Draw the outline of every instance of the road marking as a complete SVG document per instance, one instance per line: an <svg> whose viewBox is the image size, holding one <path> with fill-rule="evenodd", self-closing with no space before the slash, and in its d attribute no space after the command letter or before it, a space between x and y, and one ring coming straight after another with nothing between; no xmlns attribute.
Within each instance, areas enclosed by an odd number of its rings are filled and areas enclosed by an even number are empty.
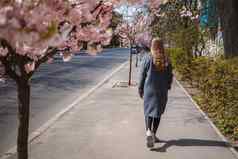
<svg viewBox="0 0 238 159"><path fill-rule="evenodd" d="M211 120L206 114L200 107L193 99L191 96L178 80L175 78L176 83L178 84L181 89L182 87L182 89L189 98L199 111L209 123L215 131L217 134L222 140L223 141L227 143L229 143L227 139L226 138L215 125ZM231 152L233 153L236 158L238 158L238 153L234 148L229 146L230 147L228 147Z"/></svg>
<svg viewBox="0 0 238 159"><path fill-rule="evenodd" d="M36 130L32 132L29 136L29 140L28 142L30 143L35 140L35 139L39 137L48 129L58 120L62 117L77 104L84 99L90 95L94 92L110 79L112 76L118 72L128 64L128 61L126 61L114 70L109 74L100 82L94 87L92 88L87 92L80 96L64 109L58 113L53 117ZM17 146L15 144L15 146L11 148L5 153L4 152L2 156L0 156L0 159L6 159L10 157L14 154L16 153Z"/></svg>

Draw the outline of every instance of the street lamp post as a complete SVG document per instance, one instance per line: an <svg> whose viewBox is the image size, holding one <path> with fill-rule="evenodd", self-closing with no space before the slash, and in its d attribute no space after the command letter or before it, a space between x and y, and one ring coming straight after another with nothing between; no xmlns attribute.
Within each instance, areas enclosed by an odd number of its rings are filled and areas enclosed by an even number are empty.
<svg viewBox="0 0 238 159"><path fill-rule="evenodd" d="M129 78L128 85L131 86L131 82L132 70L132 48L130 45L130 57L129 62L130 60L129 73Z"/></svg>

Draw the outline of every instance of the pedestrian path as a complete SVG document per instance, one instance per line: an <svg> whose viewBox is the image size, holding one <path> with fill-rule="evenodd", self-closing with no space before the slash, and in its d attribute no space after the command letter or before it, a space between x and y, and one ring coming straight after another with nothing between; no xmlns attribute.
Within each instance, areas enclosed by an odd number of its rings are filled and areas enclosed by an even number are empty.
<svg viewBox="0 0 238 159"><path fill-rule="evenodd" d="M175 81L169 94L169 99L166 111L162 118L161 124L158 131L158 136L163 142L155 145L154 149L150 150L146 148L143 111L143 101L139 98L136 87L115 87L114 84L121 81L127 81L128 75L128 65L117 73L101 87L88 97L77 105L56 122L43 134L32 142L30 146L30 159L236 159L235 155L229 150L229 145L222 141L210 124L200 112L178 84ZM136 81L138 77L138 70L133 68L133 81ZM14 155L10 158L16 158Z"/></svg>

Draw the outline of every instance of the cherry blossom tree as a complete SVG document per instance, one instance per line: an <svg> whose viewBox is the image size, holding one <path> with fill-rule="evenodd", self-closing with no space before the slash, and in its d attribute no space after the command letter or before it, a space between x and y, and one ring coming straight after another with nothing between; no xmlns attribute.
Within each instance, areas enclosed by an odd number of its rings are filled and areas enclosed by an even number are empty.
<svg viewBox="0 0 238 159"><path fill-rule="evenodd" d="M122 40L124 44L130 47L130 61L129 74L128 85L130 86L132 83L131 84L132 65L132 46L134 46L140 44L146 45L149 46L150 44L151 39L149 25L151 21L151 20L141 8L137 8L133 14L134 14L131 19L131 15L128 20L127 17L123 20L121 24L119 24L116 30L117 33ZM139 60L138 59L138 55L136 55L136 60ZM143 37L144 35L148 36L144 38ZM137 61L136 62L136 67L137 65Z"/></svg>
<svg viewBox="0 0 238 159"><path fill-rule="evenodd" d="M112 10L114 5L122 5L123 3L138 4L146 4L148 1L140 0L132 0L128 1L122 0L0 0L0 78L11 78L17 83L18 103L18 112L19 122L17 142L17 153L19 159L28 159L28 140L30 105L30 81L35 71L39 68L42 63L49 63L53 60L53 56L59 53L64 61L68 61L72 58L75 51L79 51L84 43L87 43L89 53L95 53L101 50L103 45L109 44L112 33L112 31L109 27L112 16ZM158 3L161 1L149 0L151 5ZM131 30L135 29L134 27L130 27Z"/></svg>
<svg viewBox="0 0 238 159"><path fill-rule="evenodd" d="M149 46L150 44L151 37L149 33L151 32L150 25L152 21L152 19L143 11L139 10L134 16L133 14L133 19L121 21L123 22L117 26L116 32L124 42L124 45L133 46L131 45L142 43L145 45ZM146 38L142 39L142 35L143 37L145 34Z"/></svg>
<svg viewBox="0 0 238 159"><path fill-rule="evenodd" d="M19 159L28 159L28 137L30 106L30 80L36 70L42 63L51 62L55 54L60 53L64 61L69 61L72 57L74 52L78 51L82 48L82 44L86 42L90 52L94 53L101 49L101 45L107 45L110 41L111 31L108 27L110 23L112 10L112 3L108 1L84 0L5 0L1 0L0 3L0 78L11 78L16 82L18 95L18 114L19 122L17 142L17 151Z"/></svg>

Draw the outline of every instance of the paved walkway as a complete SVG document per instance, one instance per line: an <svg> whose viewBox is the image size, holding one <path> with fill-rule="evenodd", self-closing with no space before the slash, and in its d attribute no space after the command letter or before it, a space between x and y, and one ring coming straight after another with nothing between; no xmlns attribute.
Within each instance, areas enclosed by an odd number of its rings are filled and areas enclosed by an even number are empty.
<svg viewBox="0 0 238 159"><path fill-rule="evenodd" d="M169 100L166 111L161 122L161 125L158 131L158 135L160 139L164 140L164 143L156 144L154 149L150 150L146 148L142 101L138 96L136 87L123 88L119 87L112 87L116 81L126 81L128 74L128 65L117 73L101 87L88 97L72 109L56 122L42 135L33 141L30 147L30 158L33 159L159 159L236 159L235 155L229 150L226 143L222 142L220 138L216 133L209 123L198 110L181 88L176 82L173 83L172 90L169 95ZM137 80L137 70L134 69L133 79ZM13 156L10 158L17 158Z"/></svg>

